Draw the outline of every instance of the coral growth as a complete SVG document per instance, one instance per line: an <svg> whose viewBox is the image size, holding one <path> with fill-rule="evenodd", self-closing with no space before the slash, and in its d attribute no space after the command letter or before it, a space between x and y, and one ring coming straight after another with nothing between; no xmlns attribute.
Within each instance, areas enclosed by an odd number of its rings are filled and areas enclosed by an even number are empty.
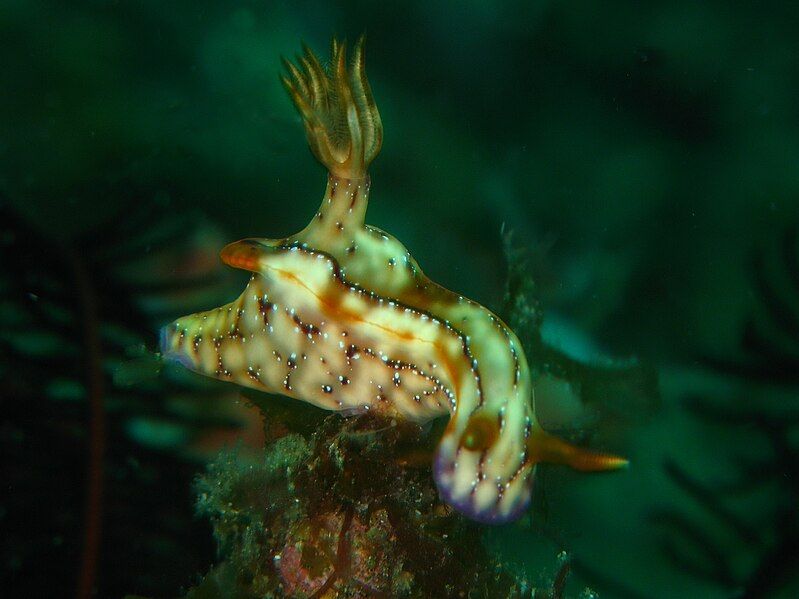
<svg viewBox="0 0 799 599"><path fill-rule="evenodd" d="M527 585L505 570L481 546L478 526L453 513L439 498L428 468L414 468L416 460L426 465L429 455L420 460L419 447L426 436L420 428L368 417L345 419L335 415L325 418L308 439L299 433L288 434L269 445L259 465L240 466L234 452L223 453L197 483L199 511L212 519L223 560L187 597L194 599L210 596L233 597L447 597L468 596L476 591L479 596L510 597L533 596Z"/></svg>

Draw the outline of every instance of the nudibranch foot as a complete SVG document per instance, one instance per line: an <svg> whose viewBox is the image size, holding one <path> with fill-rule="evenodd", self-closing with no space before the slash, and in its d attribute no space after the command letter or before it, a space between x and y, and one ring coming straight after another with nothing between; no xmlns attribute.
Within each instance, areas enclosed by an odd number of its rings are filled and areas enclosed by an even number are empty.
<svg viewBox="0 0 799 599"><path fill-rule="evenodd" d="M434 461L434 473L443 499L458 510L473 519L485 523L500 524L517 519L529 506L536 463L547 463L565 465L579 471L587 472L608 471L626 467L629 461L615 455L595 452L573 445L545 431L537 424L533 425L526 442L526 450L519 456L498 450L500 429L482 413L472 417L458 444L450 443L445 436L440 445ZM514 446L506 441L506 445Z"/></svg>
<svg viewBox="0 0 799 599"><path fill-rule="evenodd" d="M440 495L445 502L473 520L487 524L503 524L518 519L529 507L532 495L533 471L532 464L523 464L508 477L491 478L481 471L480 464L485 458L478 455L458 455L450 452L444 447L440 447L434 460L434 475Z"/></svg>

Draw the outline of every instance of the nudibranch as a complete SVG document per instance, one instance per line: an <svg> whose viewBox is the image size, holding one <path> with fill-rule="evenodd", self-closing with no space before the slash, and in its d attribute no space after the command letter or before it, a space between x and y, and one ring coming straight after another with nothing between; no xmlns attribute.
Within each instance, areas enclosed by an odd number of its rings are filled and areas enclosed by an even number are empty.
<svg viewBox="0 0 799 599"><path fill-rule="evenodd" d="M530 503L534 466L542 461L566 464L583 471L615 469L627 463L621 457L584 451L544 432L534 418L531 376L522 346L508 326L488 309L429 280L406 248L390 234L364 223L370 187L367 168L381 148L383 128L365 73L363 38L359 39L348 62L345 43L333 41L331 64L325 67L307 47L297 65L285 60L286 75L281 78L302 118L311 151L328 170L327 188L319 209L301 233L281 239L250 238L230 244L220 252L224 263L253 273L244 292L235 301L219 308L180 318L161 330L162 353L196 372L233 383L306 401L322 408L347 412L370 411L390 417L423 421L447 413L451 416L434 455L434 477L442 499L470 518L483 522L500 523L516 519Z"/></svg>

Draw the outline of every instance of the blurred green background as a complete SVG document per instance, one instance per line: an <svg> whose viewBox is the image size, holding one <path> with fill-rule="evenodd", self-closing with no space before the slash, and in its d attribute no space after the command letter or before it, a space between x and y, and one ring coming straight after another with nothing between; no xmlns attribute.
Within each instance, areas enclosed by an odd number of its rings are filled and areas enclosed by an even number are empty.
<svg viewBox="0 0 799 599"><path fill-rule="evenodd" d="M651 516L664 505L716 523L663 469L669 459L689 468L697 479L711 481L735 470L733 457L761 450L756 432L705 424L683 407L686 394L780 398L796 403L796 383L778 385L779 397L767 375L754 382L708 364L704 358L744 359L740 344L746 320L761 302L753 282L753 256L799 221L799 12L790 2L419 2L117 1L33 2L5 0L0 6L0 187L9 206L46 234L60 238L89 231L117 208L114 196L97 191L133 187L144 201L154 198L173 215L201 213L221 229L225 238L288 235L306 225L325 189L324 171L309 154L299 119L279 82L280 56L293 57L303 40L324 56L331 36L367 35L367 68L386 131L383 150L373 165L369 221L403 240L430 277L491 307L501 302L505 277L501 232L503 222L534 257L529 266L546 313L545 334L574 354L640 358L661 371L661 411L634 419L625 436L633 464L628 476L588 479L564 475L549 502L565 547L587 566L576 576L603 596L680 597L771 596L784 586L782 579L759 595L750 593L748 579L775 546L774 510L792 497L788 492L763 485L758 500L738 506L763 535L762 544L719 541L733 574L713 580L696 576L663 550L662 529ZM558 548L512 528L491 535L509 561L534 573ZM703 544L683 542L688 561L703 561ZM163 596L178 592L155 581L140 591ZM795 340L779 344L784 354L797 357ZM782 303L796 312L796 295Z"/></svg>

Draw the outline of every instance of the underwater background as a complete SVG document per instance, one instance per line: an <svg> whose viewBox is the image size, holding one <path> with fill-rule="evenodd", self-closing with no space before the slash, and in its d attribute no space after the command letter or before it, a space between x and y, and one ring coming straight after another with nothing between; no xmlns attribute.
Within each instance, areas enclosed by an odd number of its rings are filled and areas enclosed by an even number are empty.
<svg viewBox="0 0 799 599"><path fill-rule="evenodd" d="M335 425L319 410L217 384L160 364L156 353L158 328L178 316L231 300L248 278L223 266L216 257L223 244L244 237L286 235L305 226L322 196L326 175L308 151L299 118L280 83L281 57L294 57L304 42L324 56L332 35L366 38L368 74L386 131L382 152L373 164L370 221L405 242L430 278L501 313L522 297L528 307L514 326L531 358L552 359L537 396L539 418L560 422L574 437L629 457L629 471L590 477L555 467L539 467L532 513L518 523L495 528L466 525L451 537L483 546L470 555L550 597L792 597L799 593L799 45L799 12L788 3L581 2L40 2L8 0L0 4L0 390L4 490L0 500L2 594L21 597L98 597L252 596L210 585L206 573L233 554L223 501L244 465L263 463L263 448L294 434L294 464ZM238 549L243 564L258 560L255 548ZM497 596L474 587L470 596Z"/></svg>

